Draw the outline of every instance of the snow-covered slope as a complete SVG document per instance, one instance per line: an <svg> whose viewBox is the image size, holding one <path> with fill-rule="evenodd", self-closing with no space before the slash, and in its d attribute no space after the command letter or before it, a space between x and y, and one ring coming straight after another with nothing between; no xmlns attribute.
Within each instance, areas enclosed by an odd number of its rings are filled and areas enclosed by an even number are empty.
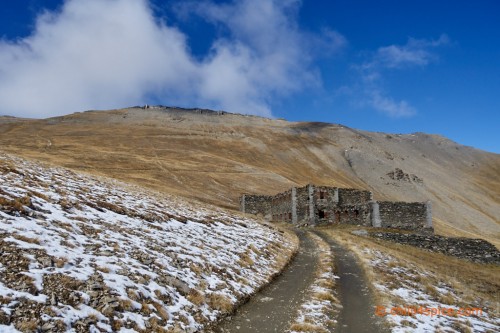
<svg viewBox="0 0 500 333"><path fill-rule="evenodd" d="M257 290L284 266L294 250L293 240L279 231L251 220L209 207L203 207L108 180L77 174L65 169L48 167L0 153L0 331L101 332L120 331L194 332L213 322L232 309L234 305Z"/></svg>
<svg viewBox="0 0 500 333"><path fill-rule="evenodd" d="M472 332L497 332L500 328L500 320L496 315L476 304L457 305L462 295L452 287L450 283L442 282L436 285L426 285L423 281L434 278L433 273L422 269L411 263L402 261L395 257L381 251L364 248L362 252L368 265L372 266L379 279L375 284L378 291L390 300L386 304L377 306L376 312L378 316L386 317L392 326L392 333L431 332L441 331L449 333ZM382 272L390 276L405 277L387 281L381 277Z"/></svg>

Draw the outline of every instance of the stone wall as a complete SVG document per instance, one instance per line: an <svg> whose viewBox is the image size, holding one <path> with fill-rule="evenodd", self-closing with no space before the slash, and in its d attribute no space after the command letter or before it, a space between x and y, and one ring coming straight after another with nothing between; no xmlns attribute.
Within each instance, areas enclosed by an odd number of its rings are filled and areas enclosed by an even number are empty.
<svg viewBox="0 0 500 333"><path fill-rule="evenodd" d="M261 195L252 195L244 194L240 199L240 208L242 212L247 213L258 215L259 214L265 216L270 213L271 209L271 203L273 196Z"/></svg>
<svg viewBox="0 0 500 333"><path fill-rule="evenodd" d="M372 193L368 191L322 186L307 185L303 187L291 189L273 196L253 195L244 195L241 200L241 208L245 213L260 214L273 221L287 222L297 224L324 225L346 224L424 231L432 231L431 203L381 202L373 201Z"/></svg>
<svg viewBox="0 0 500 333"><path fill-rule="evenodd" d="M383 202L378 202L381 227L386 228L395 228L411 230L424 229L432 229L432 223L429 218L428 214L430 214L430 207L428 203L423 202L397 202L381 201ZM429 206L429 212L427 211Z"/></svg>
<svg viewBox="0 0 500 333"><path fill-rule="evenodd" d="M338 219L337 219L335 214L334 209L338 204L338 189L329 187L322 186L314 187L313 196L314 204L315 208L314 210L315 224L322 225L334 224L338 223Z"/></svg>
<svg viewBox="0 0 500 333"><path fill-rule="evenodd" d="M372 192L368 191L354 189L342 188L338 188L339 196L339 205L343 206L356 205L363 205L368 204L368 202L372 200Z"/></svg>
<svg viewBox="0 0 500 333"><path fill-rule="evenodd" d="M337 220L339 220L335 222L338 224L345 224L369 226L371 226L370 213L369 205L365 204L363 205L348 205L340 206L335 209L335 215Z"/></svg>
<svg viewBox="0 0 500 333"><path fill-rule="evenodd" d="M288 190L288 191L280 193L275 196L271 200L271 210L270 208L272 220L273 221L291 222L292 218L292 190Z"/></svg>
<svg viewBox="0 0 500 333"><path fill-rule="evenodd" d="M475 262L500 264L500 253L493 244L481 239L455 238L433 235L402 234L398 233L378 232L371 232L370 236L377 238L402 244L410 245L428 250L434 252L438 252L465 259Z"/></svg>
<svg viewBox="0 0 500 333"><path fill-rule="evenodd" d="M297 219L298 223L304 223L304 221L308 221L309 219L309 202L310 202L309 198L308 187L306 186L304 187L298 188L296 189L297 205Z"/></svg>
<svg viewBox="0 0 500 333"><path fill-rule="evenodd" d="M364 225L370 225L370 211L368 203L371 198L371 192L352 189L343 189L334 187L316 186L313 189L314 220L314 224L321 225L343 224Z"/></svg>

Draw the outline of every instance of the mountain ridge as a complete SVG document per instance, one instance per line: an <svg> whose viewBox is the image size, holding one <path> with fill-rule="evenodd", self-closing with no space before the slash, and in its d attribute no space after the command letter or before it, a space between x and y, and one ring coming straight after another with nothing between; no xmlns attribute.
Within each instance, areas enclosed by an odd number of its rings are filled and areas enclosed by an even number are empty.
<svg viewBox="0 0 500 333"><path fill-rule="evenodd" d="M429 136L434 138L448 141L452 143L463 147L481 151L492 154L498 155L499 154L476 147L462 144L451 139L439 133L428 133L419 131L407 133L390 133L379 131L362 130L339 123L332 123L320 121L302 120L291 121L284 118L277 118L248 114L236 113L220 110L219 111L210 109L194 107L192 108L173 106L156 105L154 106L133 106L124 108L105 110L87 110L74 112L66 115L49 117L47 118L27 118L8 115L0 115L0 124L2 120L7 121L25 121L55 119L59 119L87 113L104 112L110 112L114 111L139 109L155 111L161 111L165 112L174 111L180 114L181 113L190 114L195 113L215 115L227 115L238 116L250 119L255 118L259 119L285 121L291 124L297 124L297 127L304 126L303 130L309 130L315 127L317 128L335 126L351 130L355 133L366 132L399 136L409 136L413 135L422 136Z"/></svg>
<svg viewBox="0 0 500 333"><path fill-rule="evenodd" d="M89 111L45 119L0 119L0 145L5 151L83 171L109 176L125 181L233 209L238 208L238 197L243 193L275 194L292 186L302 186L308 183L372 190L378 200L422 201L429 200L433 203L434 221L437 233L454 236L481 237L499 246L500 242L500 179L500 155L459 144L440 135L417 132L410 134L392 134L359 130L342 125L317 122L289 122L285 120L235 114L219 111L162 107L132 108L104 111Z"/></svg>

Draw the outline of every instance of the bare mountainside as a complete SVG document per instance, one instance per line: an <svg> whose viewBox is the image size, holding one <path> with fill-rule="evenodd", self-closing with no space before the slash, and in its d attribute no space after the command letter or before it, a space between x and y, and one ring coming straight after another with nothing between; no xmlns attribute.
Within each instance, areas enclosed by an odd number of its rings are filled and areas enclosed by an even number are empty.
<svg viewBox="0 0 500 333"><path fill-rule="evenodd" d="M239 194L244 193L258 193L273 194L290 188L311 183L333 186L362 188L373 191L376 199L411 201L432 200L436 233L455 236L482 237L500 246L500 155L486 152L458 144L440 136L418 133L405 135L367 132L333 124L304 122L292 122L202 110L188 110L173 108L129 108L109 111L93 111L40 120L31 120L0 116L0 148L5 151L82 171L104 175L171 193L230 208L237 208Z"/></svg>

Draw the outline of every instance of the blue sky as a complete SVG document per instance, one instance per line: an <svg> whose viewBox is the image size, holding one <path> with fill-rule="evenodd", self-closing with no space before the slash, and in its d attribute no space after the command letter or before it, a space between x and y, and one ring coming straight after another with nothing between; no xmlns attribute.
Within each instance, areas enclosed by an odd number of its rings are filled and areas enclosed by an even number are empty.
<svg viewBox="0 0 500 333"><path fill-rule="evenodd" d="M30 117L47 117L89 109L103 109L146 104L157 104L202 107L299 120L339 123L359 129L397 133L423 132L441 134L463 144L498 153L500 148L500 2L494 0L468 1L354 1L242 0L234 1L107 0L26 0L4 2L0 14L0 114Z"/></svg>

